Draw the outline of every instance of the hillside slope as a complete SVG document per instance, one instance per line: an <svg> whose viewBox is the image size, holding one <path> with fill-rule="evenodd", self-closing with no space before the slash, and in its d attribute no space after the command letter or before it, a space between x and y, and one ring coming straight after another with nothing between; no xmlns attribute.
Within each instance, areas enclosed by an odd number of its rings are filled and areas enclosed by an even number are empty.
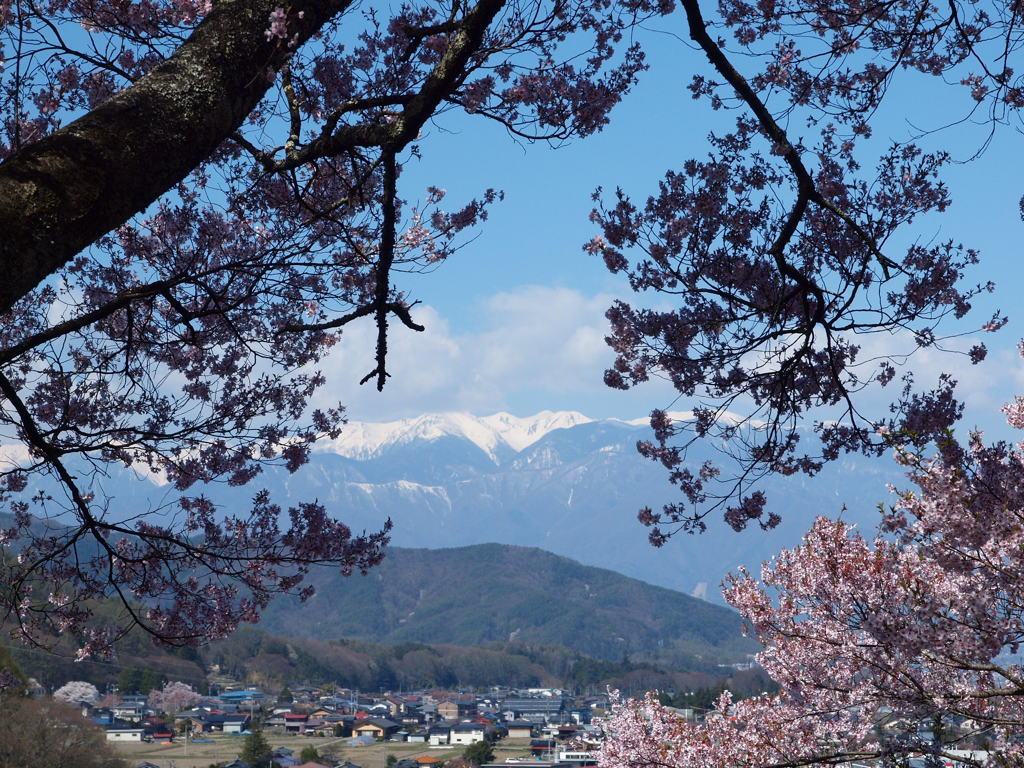
<svg viewBox="0 0 1024 768"><path fill-rule="evenodd" d="M492 544L445 549L390 548L383 564L364 576L342 577L323 572L313 574L318 593L304 605L292 599L276 600L265 613L260 628L273 633L328 640L347 637L389 644L410 642L479 645L502 642L554 643L595 658L616 660L626 656L662 661L681 667L738 661L755 650L754 642L742 637L739 616L729 609L534 548Z"/></svg>

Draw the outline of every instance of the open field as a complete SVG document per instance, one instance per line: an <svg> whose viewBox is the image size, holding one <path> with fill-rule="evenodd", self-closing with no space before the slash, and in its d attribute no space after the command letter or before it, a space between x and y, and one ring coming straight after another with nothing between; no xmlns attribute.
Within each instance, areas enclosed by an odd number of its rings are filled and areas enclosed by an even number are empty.
<svg viewBox="0 0 1024 768"><path fill-rule="evenodd" d="M265 734L271 747L287 747L298 753L304 746L313 745L321 752L326 748L336 751L339 760L346 760L365 768L385 768L388 753L399 759L428 755L444 760L460 755L464 747L430 747L426 745L397 742L385 742L355 747L349 746L347 738L317 737ZM242 748L244 737L213 734L211 743L176 742L172 744L147 743L135 744L115 744L116 750L134 765L147 760L163 768L208 768L211 764L227 762L237 758ZM506 757L529 755L528 739L512 739L495 746L496 759L500 760Z"/></svg>

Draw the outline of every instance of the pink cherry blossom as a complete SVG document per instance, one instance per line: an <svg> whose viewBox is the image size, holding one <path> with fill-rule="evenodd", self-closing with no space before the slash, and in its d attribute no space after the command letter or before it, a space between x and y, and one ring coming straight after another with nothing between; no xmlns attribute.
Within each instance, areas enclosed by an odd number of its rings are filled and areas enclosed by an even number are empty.
<svg viewBox="0 0 1024 768"><path fill-rule="evenodd" d="M149 706L161 712L172 715L196 705L202 700L202 696L193 690L191 686L179 681L166 683L162 689L154 689L149 695L147 702Z"/></svg>
<svg viewBox="0 0 1024 768"><path fill-rule="evenodd" d="M284 8L276 7L270 14L268 18L270 25L265 34L267 40L270 41L276 39L287 39L287 25L288 15Z"/></svg>
<svg viewBox="0 0 1024 768"><path fill-rule="evenodd" d="M99 699L99 693L97 688L93 684L83 681L70 681L53 692L53 698L76 705L91 704Z"/></svg>

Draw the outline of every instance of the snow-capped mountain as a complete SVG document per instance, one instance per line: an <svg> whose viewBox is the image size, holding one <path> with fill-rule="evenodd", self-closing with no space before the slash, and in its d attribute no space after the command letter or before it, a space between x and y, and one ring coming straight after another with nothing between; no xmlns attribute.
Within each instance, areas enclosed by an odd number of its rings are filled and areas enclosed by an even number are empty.
<svg viewBox="0 0 1024 768"><path fill-rule="evenodd" d="M520 452L554 430L566 428L593 421L579 412L554 412L546 410L531 417L521 418L502 412L484 417L454 412L422 415L418 417L385 423L349 422L338 439L318 444L318 450L332 452L345 457L364 460L378 456L390 447L420 441L432 442L449 436L470 441L497 462L501 451Z"/></svg>

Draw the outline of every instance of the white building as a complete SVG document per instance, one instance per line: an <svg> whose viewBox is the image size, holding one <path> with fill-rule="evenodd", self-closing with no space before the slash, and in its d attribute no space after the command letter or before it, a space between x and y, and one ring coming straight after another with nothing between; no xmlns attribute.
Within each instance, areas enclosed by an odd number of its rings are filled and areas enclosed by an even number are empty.
<svg viewBox="0 0 1024 768"><path fill-rule="evenodd" d="M464 722L454 726L451 731L450 743L458 745L469 745L485 739L485 727L479 724Z"/></svg>
<svg viewBox="0 0 1024 768"><path fill-rule="evenodd" d="M143 742L144 729L140 728L108 728L106 731L106 737L108 741L123 742Z"/></svg>

